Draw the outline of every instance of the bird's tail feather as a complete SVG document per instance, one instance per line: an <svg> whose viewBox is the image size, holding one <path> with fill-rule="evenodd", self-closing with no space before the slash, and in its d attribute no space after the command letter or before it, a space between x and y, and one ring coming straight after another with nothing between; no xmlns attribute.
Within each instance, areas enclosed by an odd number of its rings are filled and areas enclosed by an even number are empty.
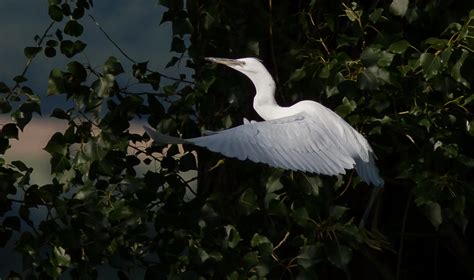
<svg viewBox="0 0 474 280"><path fill-rule="evenodd" d="M380 177L378 169L375 164L373 155L371 155L373 154L369 155L369 162L366 162L359 158L355 158L355 168L360 177L361 177L366 183L371 184L376 187L383 187L384 183L383 179Z"/></svg>
<svg viewBox="0 0 474 280"><path fill-rule="evenodd" d="M158 132L150 127L146 126L144 126L144 128L147 133L156 143L161 144L182 144L187 143L189 142L185 140L180 138L169 136Z"/></svg>

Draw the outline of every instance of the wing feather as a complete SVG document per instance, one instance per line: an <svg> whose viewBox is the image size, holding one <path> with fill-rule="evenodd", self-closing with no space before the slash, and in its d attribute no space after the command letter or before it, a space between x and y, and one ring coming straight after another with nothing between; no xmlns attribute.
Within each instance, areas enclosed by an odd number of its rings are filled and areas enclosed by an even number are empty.
<svg viewBox="0 0 474 280"><path fill-rule="evenodd" d="M175 143L190 143L207 148L212 151L221 153L226 156L243 160L248 159L255 162L259 162L286 169L306 171L330 175L344 174L346 169L356 168L363 180L374 185L383 185L383 181L379 176L374 163L373 153L366 139L335 113L324 107L321 115L315 115L303 112L295 115L269 121L245 123L239 126L200 137L188 139L181 139L165 136L155 131L147 131L152 137L161 141L169 140Z"/></svg>

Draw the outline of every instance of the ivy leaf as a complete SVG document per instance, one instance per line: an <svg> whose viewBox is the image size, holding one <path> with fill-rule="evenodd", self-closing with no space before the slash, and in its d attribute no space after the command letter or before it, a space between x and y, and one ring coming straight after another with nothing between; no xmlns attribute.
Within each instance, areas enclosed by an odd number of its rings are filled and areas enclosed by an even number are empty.
<svg viewBox="0 0 474 280"><path fill-rule="evenodd" d="M336 107L335 111L341 116L344 117L348 115L348 114L352 112L357 108L357 104L354 100L350 100L346 97L343 97L342 102L342 104L337 107Z"/></svg>
<svg viewBox="0 0 474 280"><path fill-rule="evenodd" d="M301 80L306 76L306 72L304 68L298 68L300 69L296 69L291 75L289 79L289 81L294 82L300 81Z"/></svg>
<svg viewBox="0 0 474 280"><path fill-rule="evenodd" d="M283 188L283 184L280 181L281 176L281 172L275 172L269 177L267 182L266 185L266 189L267 193L272 193L277 191Z"/></svg>
<svg viewBox="0 0 474 280"><path fill-rule="evenodd" d="M321 256L321 246L318 244L314 245L306 245L302 247L300 252L298 256L296 257L297 263L297 264L305 269L307 269L314 265L322 260L320 254Z"/></svg>
<svg viewBox="0 0 474 280"><path fill-rule="evenodd" d="M231 225L228 225L224 227L226 232L227 247L232 248L238 247L237 246L242 239L241 238L239 233L235 227Z"/></svg>
<svg viewBox="0 0 474 280"><path fill-rule="evenodd" d="M258 208L257 201L257 196L253 190L254 189L249 188L248 189L244 191L240 197L239 201L246 215L248 215L252 212Z"/></svg>

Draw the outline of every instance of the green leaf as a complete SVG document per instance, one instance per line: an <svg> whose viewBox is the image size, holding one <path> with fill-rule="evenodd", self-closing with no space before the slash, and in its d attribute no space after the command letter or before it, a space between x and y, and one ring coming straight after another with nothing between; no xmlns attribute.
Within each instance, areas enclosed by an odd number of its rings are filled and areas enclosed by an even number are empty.
<svg viewBox="0 0 474 280"><path fill-rule="evenodd" d="M444 50L443 51L441 55L441 60L440 62L444 65L442 66L447 67L449 63L449 61L453 52L452 48L450 47L449 47Z"/></svg>
<svg viewBox="0 0 474 280"><path fill-rule="evenodd" d="M342 102L342 104L337 107L336 107L335 111L342 117L344 117L348 115L348 114L352 112L357 108L357 104L354 100L350 100L346 97L343 97Z"/></svg>
<svg viewBox="0 0 474 280"><path fill-rule="evenodd" d="M63 3L61 6L63 13L66 16L70 16L71 14L71 6L67 3Z"/></svg>
<svg viewBox="0 0 474 280"><path fill-rule="evenodd" d="M439 56L431 54L432 53L422 53L420 57L420 64L421 64L425 79L428 80L432 78L437 75L440 71L441 67L441 60Z"/></svg>
<svg viewBox="0 0 474 280"><path fill-rule="evenodd" d="M50 116L55 118L69 120L70 118L70 114L66 112L62 109L58 108L55 108Z"/></svg>
<svg viewBox="0 0 474 280"><path fill-rule="evenodd" d="M390 11L395 15L402 17L404 17L407 11L409 2L408 0L393 0L389 7Z"/></svg>
<svg viewBox="0 0 474 280"><path fill-rule="evenodd" d="M387 84L385 83L390 83L390 73L383 69L375 65L369 67L367 67L359 77L358 83L361 90L375 90L380 88L380 86Z"/></svg>
<svg viewBox="0 0 474 280"><path fill-rule="evenodd" d="M69 35L71 36L78 37L81 35L82 35L84 29L82 25L75 20L71 20L67 22L64 28L64 33Z"/></svg>
<svg viewBox="0 0 474 280"><path fill-rule="evenodd" d="M66 57L70 58L83 51L87 45L81 41L79 40L75 40L77 41L73 42L69 40L62 40L60 44L60 49L61 53L65 55Z"/></svg>
<svg viewBox="0 0 474 280"><path fill-rule="evenodd" d="M184 41L185 40L179 39L181 38L174 36L171 45L171 51L179 53L183 53L186 51L186 47Z"/></svg>
<svg viewBox="0 0 474 280"><path fill-rule="evenodd" d="M79 6L75 8L72 13L72 18L76 20L81 19L83 17L85 13L85 9L82 7Z"/></svg>
<svg viewBox="0 0 474 280"><path fill-rule="evenodd" d="M18 128L16 124L12 123L10 123L3 125L3 127L1 129L1 135L8 138L13 138L18 139Z"/></svg>
<svg viewBox="0 0 474 280"><path fill-rule="evenodd" d="M196 170L197 168L196 162L196 158L194 154L190 152L189 152L179 158L179 163L180 171L186 172L187 171L192 170Z"/></svg>
<svg viewBox="0 0 474 280"><path fill-rule="evenodd" d="M125 72L120 62L116 57L110 56L106 61L103 66L103 70L104 74L111 74L116 76L117 75L118 75Z"/></svg>
<svg viewBox="0 0 474 280"><path fill-rule="evenodd" d="M300 81L301 80L306 76L306 72L304 68L298 68L292 73L289 79L289 81L294 82Z"/></svg>
<svg viewBox="0 0 474 280"><path fill-rule="evenodd" d="M369 16L369 20L373 23L377 23L382 17L384 9L382 8L376 8Z"/></svg>
<svg viewBox="0 0 474 280"><path fill-rule="evenodd" d="M48 14L52 20L59 22L62 21L63 17L63 13L61 8L57 5L50 5L48 9Z"/></svg>
<svg viewBox="0 0 474 280"><path fill-rule="evenodd" d="M439 203L436 202L432 202L425 205L425 213L427 217L435 228L436 229L438 229L439 225L443 222L441 207Z"/></svg>
<svg viewBox="0 0 474 280"><path fill-rule="evenodd" d="M306 208L304 207L299 207L292 212L292 217L295 222L299 225L301 226L305 226L310 218L309 214Z"/></svg>
<svg viewBox="0 0 474 280"><path fill-rule="evenodd" d="M192 24L188 18L175 18L172 22L172 31L173 35L177 35L182 36L188 34L192 34L192 33L194 29ZM178 2L182 2L180 1L175 1Z"/></svg>
<svg viewBox="0 0 474 280"><path fill-rule="evenodd" d="M467 88L470 88L470 84L461 74L461 69L463 65L464 62L468 56L468 52L467 51L463 49L461 55L461 56L455 64L451 69L451 77L459 83L460 83Z"/></svg>
<svg viewBox="0 0 474 280"><path fill-rule="evenodd" d="M408 41L406 40L402 40L391 44L388 49L388 51L389 51L396 54L403 54L410 45Z"/></svg>
<svg viewBox="0 0 474 280"><path fill-rule="evenodd" d="M330 208L329 216L332 220L336 221L340 219L349 208L343 206L337 205L335 205Z"/></svg>
<svg viewBox="0 0 474 280"><path fill-rule="evenodd" d="M47 94L50 95L54 95L59 94L65 92L65 73L58 69L53 69L50 73L50 75L48 81L48 85Z"/></svg>
<svg viewBox="0 0 474 280"><path fill-rule="evenodd" d="M145 62L137 63L132 66L133 74L134 77L140 80L141 79L143 79L147 71L147 69L148 61Z"/></svg>
<svg viewBox="0 0 474 280"><path fill-rule="evenodd" d="M444 50L447 46L449 42L447 39L444 39L432 37L426 40L425 43L430 45L433 48L437 50Z"/></svg>
<svg viewBox="0 0 474 280"><path fill-rule="evenodd" d="M20 84L25 82L29 80L24 76L22 75L18 75L13 78L13 79L16 83Z"/></svg>
<svg viewBox="0 0 474 280"><path fill-rule="evenodd" d="M330 263L337 267L341 269L346 269L347 266L352 258L352 249L345 245L334 242L325 246L327 258Z"/></svg>
<svg viewBox="0 0 474 280"><path fill-rule="evenodd" d="M51 58L55 56L56 56L57 53L55 48L51 47L46 47L44 51L45 56Z"/></svg>
<svg viewBox="0 0 474 280"><path fill-rule="evenodd" d="M2 226L16 231L20 231L21 225L20 219L16 216L11 216L4 218Z"/></svg>
<svg viewBox="0 0 474 280"><path fill-rule="evenodd" d="M106 75L100 77L95 84L94 88L96 93L98 97L102 97L109 96L113 93L113 88L115 84L115 76L111 74L104 74Z"/></svg>
<svg viewBox="0 0 474 280"><path fill-rule="evenodd" d="M154 90L158 90L160 85L161 79L161 74L157 72L153 72L145 76L145 82L150 84Z"/></svg>
<svg viewBox="0 0 474 280"><path fill-rule="evenodd" d="M315 264L321 261L321 248L320 244L317 244L313 245L306 245L302 247L300 252L298 256L296 257L297 263L300 266L305 269L309 268Z"/></svg>
<svg viewBox="0 0 474 280"><path fill-rule="evenodd" d="M4 137L0 137L0 154L5 154L5 153L10 147L9 143L9 139Z"/></svg>
<svg viewBox="0 0 474 280"><path fill-rule="evenodd" d="M58 266L69 267L71 263L71 257L67 254L65 249L59 246L54 246L53 251L53 262Z"/></svg>
<svg viewBox="0 0 474 280"><path fill-rule="evenodd" d="M253 190L254 189L249 188L244 191L240 197L239 202L243 209L246 215L248 215L257 209L258 209L257 200L257 196Z"/></svg>
<svg viewBox="0 0 474 280"><path fill-rule="evenodd" d="M0 99L0 113L9 113L12 109L12 108L9 102Z"/></svg>
<svg viewBox="0 0 474 280"><path fill-rule="evenodd" d="M243 257L243 261L244 267L249 268L255 266L258 262L258 252L254 251L253 251L246 253Z"/></svg>
<svg viewBox="0 0 474 280"><path fill-rule="evenodd" d="M0 82L0 93L6 93L10 92L10 88L5 84L6 83Z"/></svg>
<svg viewBox="0 0 474 280"><path fill-rule="evenodd" d="M42 47L27 47L24 49L24 53L27 59L33 59L40 51L41 53Z"/></svg>
<svg viewBox="0 0 474 280"><path fill-rule="evenodd" d="M159 0L159 4L171 10L181 10L183 7L182 2L184 1L166 0Z"/></svg>
<svg viewBox="0 0 474 280"><path fill-rule="evenodd" d="M236 248L240 241L242 240L239 233L235 227L231 225L224 226L226 233L227 246L230 248Z"/></svg>
<svg viewBox="0 0 474 280"><path fill-rule="evenodd" d="M56 132L51 138L48 142L44 149L46 151L52 155L57 154L62 155L66 155L67 151L67 142L63 134L59 132Z"/></svg>
<svg viewBox="0 0 474 280"><path fill-rule="evenodd" d="M180 58L175 56L174 55L166 65L165 68L168 68L174 66L179 60L180 62Z"/></svg>
<svg viewBox="0 0 474 280"><path fill-rule="evenodd" d="M16 168L22 172L28 171L31 169L27 167L26 164L21 161L13 161L10 163L16 167Z"/></svg>
<svg viewBox="0 0 474 280"><path fill-rule="evenodd" d="M281 172L275 172L269 177L267 183L266 182L266 187L267 193L272 193L277 191L283 188L284 187L282 183L280 181L281 176Z"/></svg>
<svg viewBox="0 0 474 280"><path fill-rule="evenodd" d="M269 239L266 236L255 233L252 238L251 241L251 245L252 247L256 247L263 244L270 243L271 243Z"/></svg>
<svg viewBox="0 0 474 280"><path fill-rule="evenodd" d="M80 82L84 82L86 80L87 76L87 72L83 65L80 63L76 61L71 61L73 62L68 63L67 67L68 71L72 74L72 77L80 81Z"/></svg>

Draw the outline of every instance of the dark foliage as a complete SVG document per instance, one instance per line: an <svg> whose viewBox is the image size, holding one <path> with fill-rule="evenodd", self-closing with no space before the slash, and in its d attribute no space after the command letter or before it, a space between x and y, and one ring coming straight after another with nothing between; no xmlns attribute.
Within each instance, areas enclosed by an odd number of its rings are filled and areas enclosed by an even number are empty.
<svg viewBox="0 0 474 280"><path fill-rule="evenodd" d="M253 1L249 0L227 1L159 1L168 9L161 20L173 26L171 51L177 54L167 65L185 64L195 72L192 79L168 77L123 54L134 66L128 67L116 56L90 66L77 55L88 51L86 42L82 41L84 14L93 9L92 0L50 0L48 12L53 22L33 46L23 49L29 64L37 56L53 57L60 54L71 60L64 69L52 69L48 83L48 94L63 95L75 103L72 108L56 108L50 117L68 121L68 129L53 135L45 149L51 156L51 183L41 186L30 184L31 168L20 161L6 162L3 156L10 143L40 110L40 99L28 85L27 68L10 83L0 82L0 114L11 114L13 122L2 124L0 136L0 245L13 244L17 252L23 255L23 271L11 272L10 277L55 278L67 274L76 279L97 278L99 269L105 265L117 270L117 278L126 279L144 273L146 279L468 279L474 278L473 231L470 221L474 201L473 96L474 45L474 4L469 1L410 1L405 11L404 1ZM200 131L227 128L241 123L242 118L258 119L251 106L252 86L246 79L233 71L203 62L205 56L239 57L254 56L262 58L276 79L280 104L290 104L303 99L316 100L333 109L367 137L379 158L377 163L386 183L366 229L356 227L369 197L370 189L351 171L346 176L330 177L279 170L246 161L242 162L205 151L190 147L161 147L145 145L148 136L129 133L130 121L139 118L166 133L187 137L200 135ZM135 92L120 83L120 76L127 76L151 89L146 92ZM33 223L31 213L39 209L48 213L43 220ZM183 171L193 171L197 178L183 179Z"/></svg>

